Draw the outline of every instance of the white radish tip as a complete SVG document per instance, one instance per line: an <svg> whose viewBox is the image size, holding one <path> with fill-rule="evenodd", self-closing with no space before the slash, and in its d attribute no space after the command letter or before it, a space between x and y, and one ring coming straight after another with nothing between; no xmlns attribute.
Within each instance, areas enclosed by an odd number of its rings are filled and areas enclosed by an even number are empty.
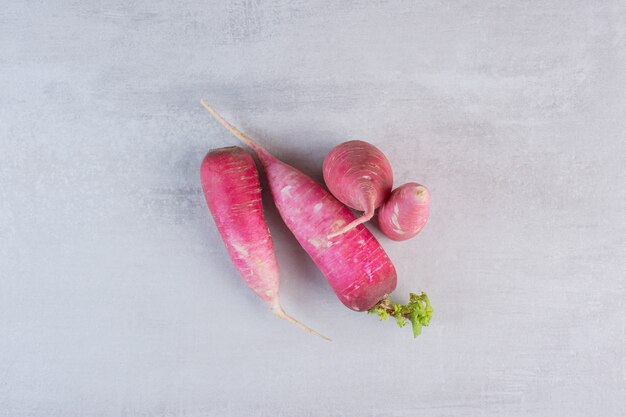
<svg viewBox="0 0 626 417"><path fill-rule="evenodd" d="M222 125L232 134L238 138L247 145L255 149L256 143L248 136L226 120L214 109L203 99L201 99L200 102L203 107Z"/></svg>
<svg viewBox="0 0 626 417"><path fill-rule="evenodd" d="M281 318L312 334L330 342L332 340L326 336L323 335L313 329L309 327L287 314L280 305L276 305L273 310L276 315Z"/></svg>

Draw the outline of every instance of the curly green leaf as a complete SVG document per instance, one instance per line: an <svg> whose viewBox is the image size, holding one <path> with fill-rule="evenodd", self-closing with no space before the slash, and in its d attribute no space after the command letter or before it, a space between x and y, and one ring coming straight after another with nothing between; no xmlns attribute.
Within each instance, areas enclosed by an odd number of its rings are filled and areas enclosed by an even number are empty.
<svg viewBox="0 0 626 417"><path fill-rule="evenodd" d="M421 332L423 326L428 326L432 317L433 311L429 298L423 291L420 295L411 293L409 298L409 302L405 305L397 303L392 304L388 298L386 297L369 310L368 313L378 315L381 321L387 321L390 316L394 317L399 327L405 327L407 319L411 323L414 337L417 337Z"/></svg>

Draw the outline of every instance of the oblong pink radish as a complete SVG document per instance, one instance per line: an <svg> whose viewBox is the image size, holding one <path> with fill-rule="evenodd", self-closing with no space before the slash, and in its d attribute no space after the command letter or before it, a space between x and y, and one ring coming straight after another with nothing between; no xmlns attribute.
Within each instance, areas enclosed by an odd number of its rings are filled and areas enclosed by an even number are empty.
<svg viewBox="0 0 626 417"><path fill-rule="evenodd" d="M366 142L359 140L351 140L335 146L328 154L323 163L323 177L328 188L339 201L352 208L364 212L362 216L346 225L329 237L333 237L339 234L344 233L360 224L370 220L374 215L375 211L390 195L393 182L393 175L391 166L385 155L376 147Z"/></svg>
<svg viewBox="0 0 626 417"><path fill-rule="evenodd" d="M430 203L430 193L426 187L417 183L412 182L403 185L394 190L388 200L380 208L378 212L378 221L381 231L388 237L393 240L400 241L409 239L417 235L423 228L428 220Z"/></svg>
<svg viewBox="0 0 626 417"><path fill-rule="evenodd" d="M208 206L234 265L250 288L265 301L276 315L317 336L331 340L286 314L280 304L279 297L279 273L272 240L263 212L260 181L257 168L251 156L240 147L227 147L209 151L201 165L201 183Z"/></svg>
<svg viewBox="0 0 626 417"><path fill-rule="evenodd" d="M228 122L202 100L203 106L223 125L256 153L265 171L270 190L281 217L301 245L320 269L342 303L354 311L365 311L376 305L395 289L397 281L396 270L384 250L368 229L361 225L329 240L328 235L339 230L344 226L354 221L355 217L349 209L338 201L320 185L298 170L276 159L257 143Z"/></svg>

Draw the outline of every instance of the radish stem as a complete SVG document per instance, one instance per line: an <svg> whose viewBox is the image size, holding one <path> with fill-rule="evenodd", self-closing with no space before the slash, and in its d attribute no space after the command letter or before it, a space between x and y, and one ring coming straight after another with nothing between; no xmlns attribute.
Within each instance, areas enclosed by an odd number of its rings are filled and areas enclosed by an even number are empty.
<svg viewBox="0 0 626 417"><path fill-rule="evenodd" d="M377 314L381 321L387 321L391 315L394 317L399 327L404 327L407 320L411 322L414 337L417 337L421 332L423 326L428 326L432 317L433 310L427 295L423 292L419 295L411 293L409 303L404 305L397 303L393 303L386 297L384 298L372 308L368 310L368 314Z"/></svg>

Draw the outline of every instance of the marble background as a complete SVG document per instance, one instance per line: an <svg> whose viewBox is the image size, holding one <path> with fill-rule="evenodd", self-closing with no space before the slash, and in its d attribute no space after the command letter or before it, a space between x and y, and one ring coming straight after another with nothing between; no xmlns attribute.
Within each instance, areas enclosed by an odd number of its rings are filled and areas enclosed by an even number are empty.
<svg viewBox="0 0 626 417"><path fill-rule="evenodd" d="M622 416L626 414L626 194L626 3L622 1L307 1L303 0L167 1L30 1L3 0L0 15L0 417L389 416ZM419 238L401 244L387 240L371 226L399 270L398 299L405 301L409 291L428 291L436 312L431 326L415 341L409 331L345 309L266 200L267 211L281 269L283 302L288 312L335 339L327 344L274 317L244 285L229 260L206 208L198 178L199 164L207 149L237 144L198 104L201 96L285 161L319 179L323 156L337 143L352 138L366 139L383 149L393 163L397 184L413 180L426 184L432 192L431 220Z"/></svg>

